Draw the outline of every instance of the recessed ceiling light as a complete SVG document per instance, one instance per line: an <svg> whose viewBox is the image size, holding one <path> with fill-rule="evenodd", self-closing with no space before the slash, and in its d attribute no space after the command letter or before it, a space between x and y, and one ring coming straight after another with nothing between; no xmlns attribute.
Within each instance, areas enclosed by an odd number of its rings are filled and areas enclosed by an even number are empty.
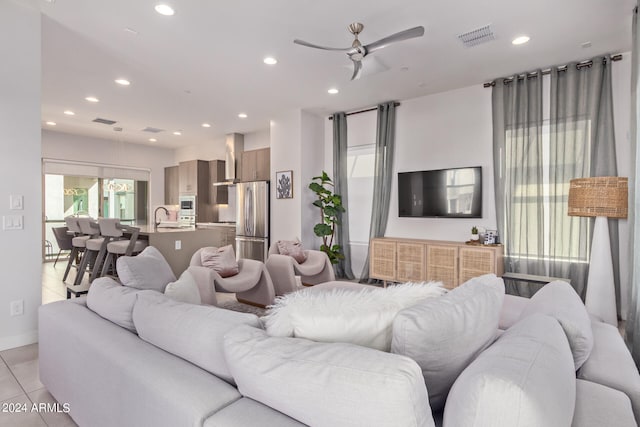
<svg viewBox="0 0 640 427"><path fill-rule="evenodd" d="M56 126L56 122L51 121L47 121L46 124L50 126Z"/></svg>
<svg viewBox="0 0 640 427"><path fill-rule="evenodd" d="M326 91L330 94L338 94L339 92L339 90L335 88L331 88Z"/></svg>
<svg viewBox="0 0 640 427"><path fill-rule="evenodd" d="M130 82L128 80L124 79L116 79L115 82L120 85L125 86L129 86L130 84Z"/></svg>
<svg viewBox="0 0 640 427"><path fill-rule="evenodd" d="M129 27L125 27L127 28L124 28L124 31L133 35L138 35L139 33L135 30Z"/></svg>
<svg viewBox="0 0 640 427"><path fill-rule="evenodd" d="M528 42L531 39L527 36L519 36L512 40L512 44L515 45L520 45Z"/></svg>
<svg viewBox="0 0 640 427"><path fill-rule="evenodd" d="M64 113L66 115L72 116L76 114L73 111L69 110L65 110Z"/></svg>
<svg viewBox="0 0 640 427"><path fill-rule="evenodd" d="M172 16L175 12L173 8L166 4L157 4L155 7L156 12L157 12L162 15L168 16Z"/></svg>
<svg viewBox="0 0 640 427"><path fill-rule="evenodd" d="M99 102L99 99L93 96L89 96L84 99L89 102L95 103Z"/></svg>
<svg viewBox="0 0 640 427"><path fill-rule="evenodd" d="M264 58L263 62L268 65L273 65L277 64L278 61L275 58L271 57L267 57L265 58Z"/></svg>
<svg viewBox="0 0 640 427"><path fill-rule="evenodd" d="M212 126L208 123L202 123L202 125L201 126L205 128L209 128Z"/></svg>
<svg viewBox="0 0 640 427"><path fill-rule="evenodd" d="M182 135L181 131L174 131L173 134L177 136L178 136Z"/></svg>
<svg viewBox="0 0 640 427"><path fill-rule="evenodd" d="M238 116L239 118L243 118L243 119L248 117L247 114L243 113L239 113Z"/></svg>
<svg viewBox="0 0 640 427"><path fill-rule="evenodd" d="M149 142L157 142L157 139L155 138L149 138Z"/></svg>

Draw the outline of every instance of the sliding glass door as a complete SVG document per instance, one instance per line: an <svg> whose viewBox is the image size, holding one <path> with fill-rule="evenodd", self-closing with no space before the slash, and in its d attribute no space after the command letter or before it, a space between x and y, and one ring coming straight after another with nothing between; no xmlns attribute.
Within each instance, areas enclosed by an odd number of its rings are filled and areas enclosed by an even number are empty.
<svg viewBox="0 0 640 427"><path fill-rule="evenodd" d="M59 250L52 228L65 226L64 218L70 215L111 218L119 218L123 223L143 225L147 224L148 212L148 171L90 164L81 164L59 161L50 161L44 160L43 165L44 176L43 183L43 204L44 208L43 237L43 256L45 260L54 260Z"/></svg>

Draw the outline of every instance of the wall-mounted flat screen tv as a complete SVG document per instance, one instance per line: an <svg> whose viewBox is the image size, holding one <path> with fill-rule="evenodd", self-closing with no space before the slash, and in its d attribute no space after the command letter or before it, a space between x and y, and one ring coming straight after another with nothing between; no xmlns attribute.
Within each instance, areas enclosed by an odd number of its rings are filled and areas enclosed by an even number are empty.
<svg viewBox="0 0 640 427"><path fill-rule="evenodd" d="M399 217L431 217L454 218L482 218L482 167L475 167L407 172L398 173L398 191Z"/></svg>

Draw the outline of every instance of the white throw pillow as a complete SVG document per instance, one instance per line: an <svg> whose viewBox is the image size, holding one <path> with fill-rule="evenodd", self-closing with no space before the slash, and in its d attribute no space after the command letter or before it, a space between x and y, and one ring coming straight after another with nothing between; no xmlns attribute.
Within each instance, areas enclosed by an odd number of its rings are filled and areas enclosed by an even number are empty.
<svg viewBox="0 0 640 427"><path fill-rule="evenodd" d="M117 259L116 265L119 278L123 285L134 288L141 289L152 289L163 293L167 284L176 280L176 278L168 263L159 251L154 246L149 246L136 256L123 256Z"/></svg>
<svg viewBox="0 0 640 427"><path fill-rule="evenodd" d="M571 285L563 281L555 281L547 284L534 294L522 312L520 320L535 313L542 313L556 318L562 327L569 341L574 360L575 370L579 369L589 357L594 344L591 320L581 299Z"/></svg>
<svg viewBox="0 0 640 427"><path fill-rule="evenodd" d="M267 315L262 318L269 336L290 336L306 338L314 341L351 343L384 351L390 350L393 319L399 311L416 303L425 298L441 296L447 292L439 281L429 283L410 283L382 288L355 286L351 285L344 288L332 289L319 292L312 288L306 288L277 298L274 305L269 307Z"/></svg>
<svg viewBox="0 0 640 427"><path fill-rule="evenodd" d="M228 367L234 378L242 395L258 401L310 426L360 426L395 427L400 426L433 427L434 423L429 406L425 385L419 368L414 361L406 357L343 343L318 343L303 339L275 337L270 337L262 330L245 326L240 326L228 332L224 338L224 349Z"/></svg>
<svg viewBox="0 0 640 427"><path fill-rule="evenodd" d="M427 385L432 410L437 411L444 407L447 395L453 383L460 374L475 358L481 351L494 341L498 328L498 323L505 290L503 279L491 274L471 279L442 297L426 299L398 313L393 323L392 352L407 356L416 361L421 368Z"/></svg>
<svg viewBox="0 0 640 427"><path fill-rule="evenodd" d="M169 283L165 289L164 295L176 301L192 304L200 305L202 303L198 286L189 270L183 272L179 279L177 281Z"/></svg>
<svg viewBox="0 0 640 427"><path fill-rule="evenodd" d="M576 381L572 358L566 337L557 321L551 317L536 313L520 321L505 332L494 344L484 351L462 372L452 387L447 399L444 411L444 427L484 426L499 427L571 427L576 399Z"/></svg>

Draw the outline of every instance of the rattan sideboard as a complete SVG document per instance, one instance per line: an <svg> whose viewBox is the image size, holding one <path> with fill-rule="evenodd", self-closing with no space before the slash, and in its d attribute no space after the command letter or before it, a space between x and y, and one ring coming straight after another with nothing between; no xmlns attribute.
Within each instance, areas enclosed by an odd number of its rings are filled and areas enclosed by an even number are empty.
<svg viewBox="0 0 640 427"><path fill-rule="evenodd" d="M503 245L486 246L482 245L469 245L462 242L411 239L384 237L372 239L370 243L370 277L388 282L429 281L442 281L446 287L451 288L458 286L473 277L491 273L501 276L504 272L503 259Z"/></svg>

